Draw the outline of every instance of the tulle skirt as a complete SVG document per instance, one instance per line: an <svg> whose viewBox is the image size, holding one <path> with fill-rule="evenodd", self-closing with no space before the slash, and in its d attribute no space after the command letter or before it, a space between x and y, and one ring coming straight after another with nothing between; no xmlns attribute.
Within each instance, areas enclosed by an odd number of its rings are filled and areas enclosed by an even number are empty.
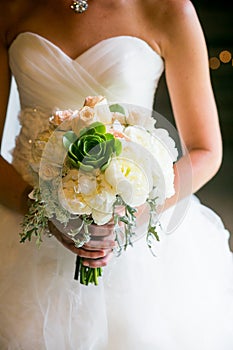
<svg viewBox="0 0 233 350"><path fill-rule="evenodd" d="M155 244L156 258L151 253L143 236L118 257L114 256L109 264L104 270L98 286L91 285L85 286L74 280L75 255L68 251L54 238L45 237L39 250L32 241L20 245L18 235L22 218L4 207L0 207L0 254L1 258L0 271L0 350L23 350L180 350L233 350L233 258L229 248L229 232L225 230L220 218L211 210L203 205L193 196L185 215L175 230L170 235L163 229L159 231L160 241ZM162 227L169 221L170 209L160 218Z"/></svg>

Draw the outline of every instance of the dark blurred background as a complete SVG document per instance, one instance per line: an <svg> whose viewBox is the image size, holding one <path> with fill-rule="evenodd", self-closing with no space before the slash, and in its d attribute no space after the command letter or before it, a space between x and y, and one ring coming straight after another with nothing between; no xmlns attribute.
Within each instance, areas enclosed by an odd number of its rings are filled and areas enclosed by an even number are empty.
<svg viewBox="0 0 233 350"><path fill-rule="evenodd" d="M228 3L224 0L218 1L211 1L203 0L201 1L192 1L199 17L206 39L209 55L210 70L213 88L218 108L223 140L224 153L223 160L220 170L209 183L196 193L203 203L220 215L227 229L233 234L233 139L233 44L233 2ZM156 111L167 117L170 121L174 123L168 96L166 83L163 75L159 85L156 97ZM233 237L231 237L231 245L233 250Z"/></svg>

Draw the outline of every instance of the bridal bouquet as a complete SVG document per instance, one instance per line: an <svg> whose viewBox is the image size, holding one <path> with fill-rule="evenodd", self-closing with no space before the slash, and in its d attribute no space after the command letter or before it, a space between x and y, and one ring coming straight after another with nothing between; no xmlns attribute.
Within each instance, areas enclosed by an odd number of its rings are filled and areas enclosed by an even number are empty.
<svg viewBox="0 0 233 350"><path fill-rule="evenodd" d="M103 96L90 96L85 99L83 107L78 110L56 110L48 119L48 128L40 132L32 143L30 168L35 180L35 187L30 195L31 205L22 223L21 242L31 240L32 236L36 236L38 245L42 242L42 235L47 230L49 219L58 225L64 234L72 239L77 247L81 247L92 239L96 239L90 232L90 224L99 226L112 222L114 226L114 233L117 244L116 253L120 254L123 248L133 244L134 240L138 238L140 229L138 223L138 207L147 205L148 211L145 233L147 244L151 247L153 239L159 240L156 228L158 220L157 207L174 194L174 179L173 164L176 160L178 155L175 144L165 129L155 129L155 120L150 113L143 108L124 104L115 104L109 105ZM91 283L98 284L98 278L102 272L101 268L84 267L80 258L77 266L80 277L80 283L85 284Z"/></svg>

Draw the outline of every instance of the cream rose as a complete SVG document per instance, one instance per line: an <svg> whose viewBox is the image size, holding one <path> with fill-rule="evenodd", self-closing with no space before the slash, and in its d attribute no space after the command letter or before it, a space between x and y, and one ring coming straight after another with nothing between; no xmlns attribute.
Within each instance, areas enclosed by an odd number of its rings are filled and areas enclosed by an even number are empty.
<svg viewBox="0 0 233 350"><path fill-rule="evenodd" d="M99 95L97 96L88 96L86 97L84 102L84 106L87 106L93 108L98 104L103 103L101 102L106 101L106 98L103 96Z"/></svg>
<svg viewBox="0 0 233 350"><path fill-rule="evenodd" d="M74 116L72 120L72 129L78 137L79 135L81 130L86 127L93 123L93 122L97 121L97 117L95 114L94 109L88 106L85 106L79 110Z"/></svg>
<svg viewBox="0 0 233 350"><path fill-rule="evenodd" d="M39 175L42 180L49 181L59 176L60 174L61 168L54 166L48 163L42 163L39 169Z"/></svg>
<svg viewBox="0 0 233 350"><path fill-rule="evenodd" d="M73 115L72 124L72 130L79 136L80 132L83 128L87 127L94 122L98 121L103 123L103 124L107 125L112 123L112 113L111 113L106 99L102 96L88 96L85 101L84 106Z"/></svg>
<svg viewBox="0 0 233 350"><path fill-rule="evenodd" d="M71 123L72 118L75 113L75 111L69 110L56 110L49 119L49 121L50 125L54 128L58 127L64 131L66 131L70 130L72 122Z"/></svg>
<svg viewBox="0 0 233 350"><path fill-rule="evenodd" d="M139 125L143 127L147 130L151 130L150 131L154 130L156 121L153 117L152 114L151 110L147 109L143 108L145 107L135 106L129 106L128 109L128 114L126 120L128 125Z"/></svg>
<svg viewBox="0 0 233 350"><path fill-rule="evenodd" d="M100 173L96 178L95 187L95 191L93 186L88 188L92 188L92 192L87 193L83 193L83 197L85 201L92 210L92 218L96 224L101 225L106 223L112 218L113 210L113 205L116 199L116 193L114 189L108 182L106 182L104 174ZM80 180L80 188L85 187L85 180L84 182Z"/></svg>
<svg viewBox="0 0 233 350"><path fill-rule="evenodd" d="M83 197L82 193L79 192L79 174L78 170L74 169L73 169L68 172L68 173L62 180L58 191L58 195L60 204L69 212L73 214L79 214L77 215L86 214L88 215L91 214L91 210L85 201Z"/></svg>

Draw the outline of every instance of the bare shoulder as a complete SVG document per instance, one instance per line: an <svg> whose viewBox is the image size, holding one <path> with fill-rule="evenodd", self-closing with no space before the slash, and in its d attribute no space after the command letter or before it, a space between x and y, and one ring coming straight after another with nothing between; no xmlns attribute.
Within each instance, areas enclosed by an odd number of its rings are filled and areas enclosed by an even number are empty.
<svg viewBox="0 0 233 350"><path fill-rule="evenodd" d="M157 39L157 43L160 49L160 53L164 58L169 50L170 52L175 46L178 48L191 40L202 36L202 30L196 10L191 1L187 0L142 0L143 3L145 16L147 23L149 23L148 31L149 35L153 35Z"/></svg>
<svg viewBox="0 0 233 350"><path fill-rule="evenodd" d="M154 33L159 40L158 44L163 55L165 48L169 42L174 42L174 40L183 40L186 33L190 33L195 31L200 25L198 17L194 6L190 0L142 0L142 5L144 8L144 12L146 15L146 20L150 25L150 31L153 36Z"/></svg>
<svg viewBox="0 0 233 350"><path fill-rule="evenodd" d="M14 28L17 24L25 15L29 10L31 8L31 4L30 1L26 0L12 0L10 1L0 0L0 36L1 44L3 44L7 46L8 41L8 37Z"/></svg>
<svg viewBox="0 0 233 350"><path fill-rule="evenodd" d="M190 0L164 0L161 13L160 23L163 23L163 29L166 34L177 33L181 29L187 27L187 28L197 24L199 25L199 20L194 6Z"/></svg>
<svg viewBox="0 0 233 350"><path fill-rule="evenodd" d="M143 5L151 15L152 17L161 18L161 20L172 20L172 24L174 21L178 21L182 19L193 18L191 17L195 15L195 9L191 1L189 0L162 0L164 1L156 0L143 0L141 1Z"/></svg>

